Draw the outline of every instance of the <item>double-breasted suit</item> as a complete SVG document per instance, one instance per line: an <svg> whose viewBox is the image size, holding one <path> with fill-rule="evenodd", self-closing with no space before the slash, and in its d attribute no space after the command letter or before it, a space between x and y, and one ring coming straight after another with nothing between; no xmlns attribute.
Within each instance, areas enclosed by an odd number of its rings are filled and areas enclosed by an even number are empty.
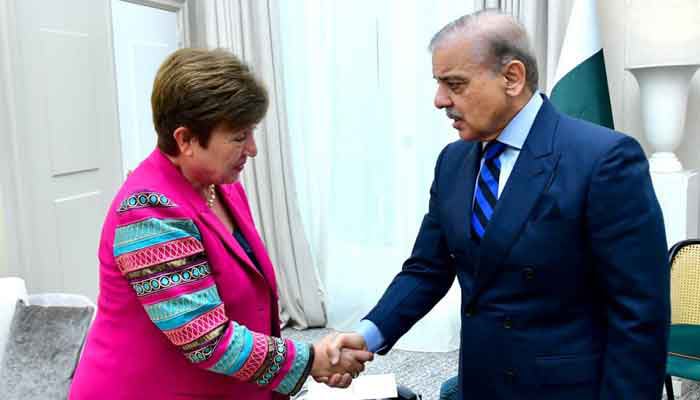
<svg viewBox="0 0 700 400"><path fill-rule="evenodd" d="M666 257L666 243L662 215L652 187L646 158L638 143L626 135L560 114L545 97L481 240L474 238L469 222L481 157L481 142L456 141L445 147L437 160L429 205L411 255L375 308L365 317L376 325L384 338L384 353L447 292L456 275L462 294L462 314L459 377L462 399L613 400L658 400L664 376L669 309L669 274Z"/></svg>

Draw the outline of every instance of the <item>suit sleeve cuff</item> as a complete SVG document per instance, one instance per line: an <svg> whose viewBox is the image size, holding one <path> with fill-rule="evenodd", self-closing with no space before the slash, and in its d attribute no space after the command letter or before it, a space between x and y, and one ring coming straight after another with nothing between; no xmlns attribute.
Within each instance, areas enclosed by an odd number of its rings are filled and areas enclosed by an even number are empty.
<svg viewBox="0 0 700 400"><path fill-rule="evenodd" d="M358 333L363 337L368 348L369 352L376 352L381 349L384 345L384 338L381 332L373 322L369 320L365 319L360 321L355 330Z"/></svg>

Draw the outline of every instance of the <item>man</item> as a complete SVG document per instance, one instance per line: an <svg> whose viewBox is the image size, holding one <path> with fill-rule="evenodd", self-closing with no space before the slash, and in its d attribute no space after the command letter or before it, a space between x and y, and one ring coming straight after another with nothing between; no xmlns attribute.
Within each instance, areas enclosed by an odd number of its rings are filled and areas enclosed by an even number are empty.
<svg viewBox="0 0 700 400"><path fill-rule="evenodd" d="M336 358L341 347L368 348L383 354L443 297L457 275L462 291L462 316L459 376L459 399L638 400L659 399L664 376L669 312L669 274L666 257L667 248L661 211L653 190L644 153L634 138L561 114L537 91L538 77L536 63L524 28L509 16L488 11L462 17L444 27L431 41L433 73L438 85L434 106L446 111L461 139L446 146L437 159L429 204L412 253L377 305L362 321L358 332L338 335L331 356Z"/></svg>

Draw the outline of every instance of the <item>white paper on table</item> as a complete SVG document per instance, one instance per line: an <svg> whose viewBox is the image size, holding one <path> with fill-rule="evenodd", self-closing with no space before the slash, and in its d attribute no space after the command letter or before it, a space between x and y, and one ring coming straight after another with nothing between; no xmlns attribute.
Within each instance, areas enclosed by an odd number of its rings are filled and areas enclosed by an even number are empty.
<svg viewBox="0 0 700 400"><path fill-rule="evenodd" d="M308 387L308 394L306 398L309 400L368 400L390 398L394 398L398 396L396 382L394 374L384 374L380 375L362 375L354 379L351 385L347 389L331 388L324 384L309 380Z"/></svg>

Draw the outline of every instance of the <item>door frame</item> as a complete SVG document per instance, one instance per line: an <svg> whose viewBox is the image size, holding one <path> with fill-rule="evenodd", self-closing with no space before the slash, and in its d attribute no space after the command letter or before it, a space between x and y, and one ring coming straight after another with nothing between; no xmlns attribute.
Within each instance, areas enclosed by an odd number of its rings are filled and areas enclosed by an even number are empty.
<svg viewBox="0 0 700 400"><path fill-rule="evenodd" d="M121 1L168 11L175 12L177 17L178 39L178 48L188 47L190 43L189 9L188 0L187 0L118 0Z"/></svg>
<svg viewBox="0 0 700 400"><path fill-rule="evenodd" d="M110 29L113 58L114 81L117 92L116 102L117 106L118 128L119 132L122 162L120 166L120 172L124 180L130 171L128 167L124 165L125 144L121 125L122 123L120 104L120 96L124 95L119 89L116 64L117 63L115 43L116 37L114 12L113 8L116 4L127 3L141 6L175 13L176 37L176 49L190 46L189 10L188 6L189 0L107 0L110 7Z"/></svg>

